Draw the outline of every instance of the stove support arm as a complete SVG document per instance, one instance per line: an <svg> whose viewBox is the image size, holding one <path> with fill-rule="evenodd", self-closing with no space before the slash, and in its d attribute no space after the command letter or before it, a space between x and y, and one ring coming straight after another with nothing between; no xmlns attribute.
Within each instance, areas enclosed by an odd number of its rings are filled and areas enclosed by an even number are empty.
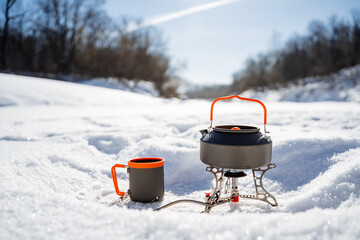
<svg viewBox="0 0 360 240"><path fill-rule="evenodd" d="M267 171L276 167L276 163L272 163L266 166L268 167L264 169L259 168L255 169L252 170L256 193L255 199L263 201L269 204L274 207L279 205L278 204L276 198L265 189L262 182L262 179L266 171ZM260 173L260 176L256 176L256 173Z"/></svg>

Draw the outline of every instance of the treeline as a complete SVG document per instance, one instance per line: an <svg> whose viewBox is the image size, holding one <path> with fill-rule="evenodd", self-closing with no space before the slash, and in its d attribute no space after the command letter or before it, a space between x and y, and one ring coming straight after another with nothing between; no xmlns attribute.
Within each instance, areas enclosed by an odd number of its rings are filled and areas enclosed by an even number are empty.
<svg viewBox="0 0 360 240"><path fill-rule="evenodd" d="M1 71L20 73L34 73L34 75L58 78L62 75L78 76L78 78L111 77L119 79L152 81L162 96L171 97L176 95L177 84L174 84L176 77L173 70L170 66L170 59L165 53L165 45L159 32L152 28L129 31L128 21L124 19L119 23L110 19L101 7L103 1L91 0L38 0L31 9L24 9L18 0L5 0L4 13L1 19L1 36L0 40L1 46Z"/></svg>
<svg viewBox="0 0 360 240"><path fill-rule="evenodd" d="M231 86L227 85L211 85L209 86L193 86L186 91L185 95L189 98L209 98L209 99L227 95L232 92Z"/></svg>
<svg viewBox="0 0 360 240"><path fill-rule="evenodd" d="M353 66L360 63L360 10L352 10L351 19L340 19L335 16L331 17L327 23L320 21L312 21L308 26L308 32L302 36L296 35L289 39L281 49L275 50L265 54L260 54L255 58L248 59L244 68L233 75L232 91L241 92L250 89L263 89L264 87L273 88L295 82L299 79L311 76L324 75L336 72L343 68Z"/></svg>

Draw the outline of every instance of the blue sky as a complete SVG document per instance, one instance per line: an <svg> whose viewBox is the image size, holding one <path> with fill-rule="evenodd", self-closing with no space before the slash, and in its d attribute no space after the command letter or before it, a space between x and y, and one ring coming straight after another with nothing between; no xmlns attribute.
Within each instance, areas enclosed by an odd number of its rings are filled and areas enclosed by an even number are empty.
<svg viewBox="0 0 360 240"><path fill-rule="evenodd" d="M229 84L232 80L232 74L241 68L248 57L257 55L260 51L265 52L283 43L296 32L300 34L304 33L309 22L314 19L326 21L333 14L342 17L349 17L351 8L360 8L360 0L280 0L241 0L230 2L224 5L201 11L157 24L156 28L160 30L167 41L168 53L172 58L173 62L186 62L187 67L178 73L191 83L206 84ZM173 0L169 1L163 0L108 0L104 7L110 16L116 19L120 16L127 15L141 18L145 21L162 17L206 4L220 1L188 0Z"/></svg>

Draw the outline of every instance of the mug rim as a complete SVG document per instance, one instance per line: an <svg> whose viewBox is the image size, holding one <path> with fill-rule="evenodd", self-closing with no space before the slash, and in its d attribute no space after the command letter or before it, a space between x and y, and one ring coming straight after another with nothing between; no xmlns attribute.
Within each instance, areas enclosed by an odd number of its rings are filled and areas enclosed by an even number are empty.
<svg viewBox="0 0 360 240"><path fill-rule="evenodd" d="M155 157L141 157L143 158L138 158L132 159L128 161L128 167L133 168L139 168L143 169L150 168L156 168L164 166L164 159ZM152 162L146 163L142 162L140 163L136 161L143 161L146 160L152 160L156 162Z"/></svg>

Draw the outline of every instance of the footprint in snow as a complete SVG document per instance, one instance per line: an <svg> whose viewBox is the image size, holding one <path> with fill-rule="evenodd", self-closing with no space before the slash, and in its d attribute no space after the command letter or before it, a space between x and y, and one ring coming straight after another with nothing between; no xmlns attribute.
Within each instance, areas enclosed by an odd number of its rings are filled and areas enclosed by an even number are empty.
<svg viewBox="0 0 360 240"><path fill-rule="evenodd" d="M98 136L92 136L88 138L88 142L90 146L91 145L95 147L100 151L107 154L116 154L120 152L120 150L128 145L128 141L125 139L121 137L114 137L110 135L102 135Z"/></svg>

